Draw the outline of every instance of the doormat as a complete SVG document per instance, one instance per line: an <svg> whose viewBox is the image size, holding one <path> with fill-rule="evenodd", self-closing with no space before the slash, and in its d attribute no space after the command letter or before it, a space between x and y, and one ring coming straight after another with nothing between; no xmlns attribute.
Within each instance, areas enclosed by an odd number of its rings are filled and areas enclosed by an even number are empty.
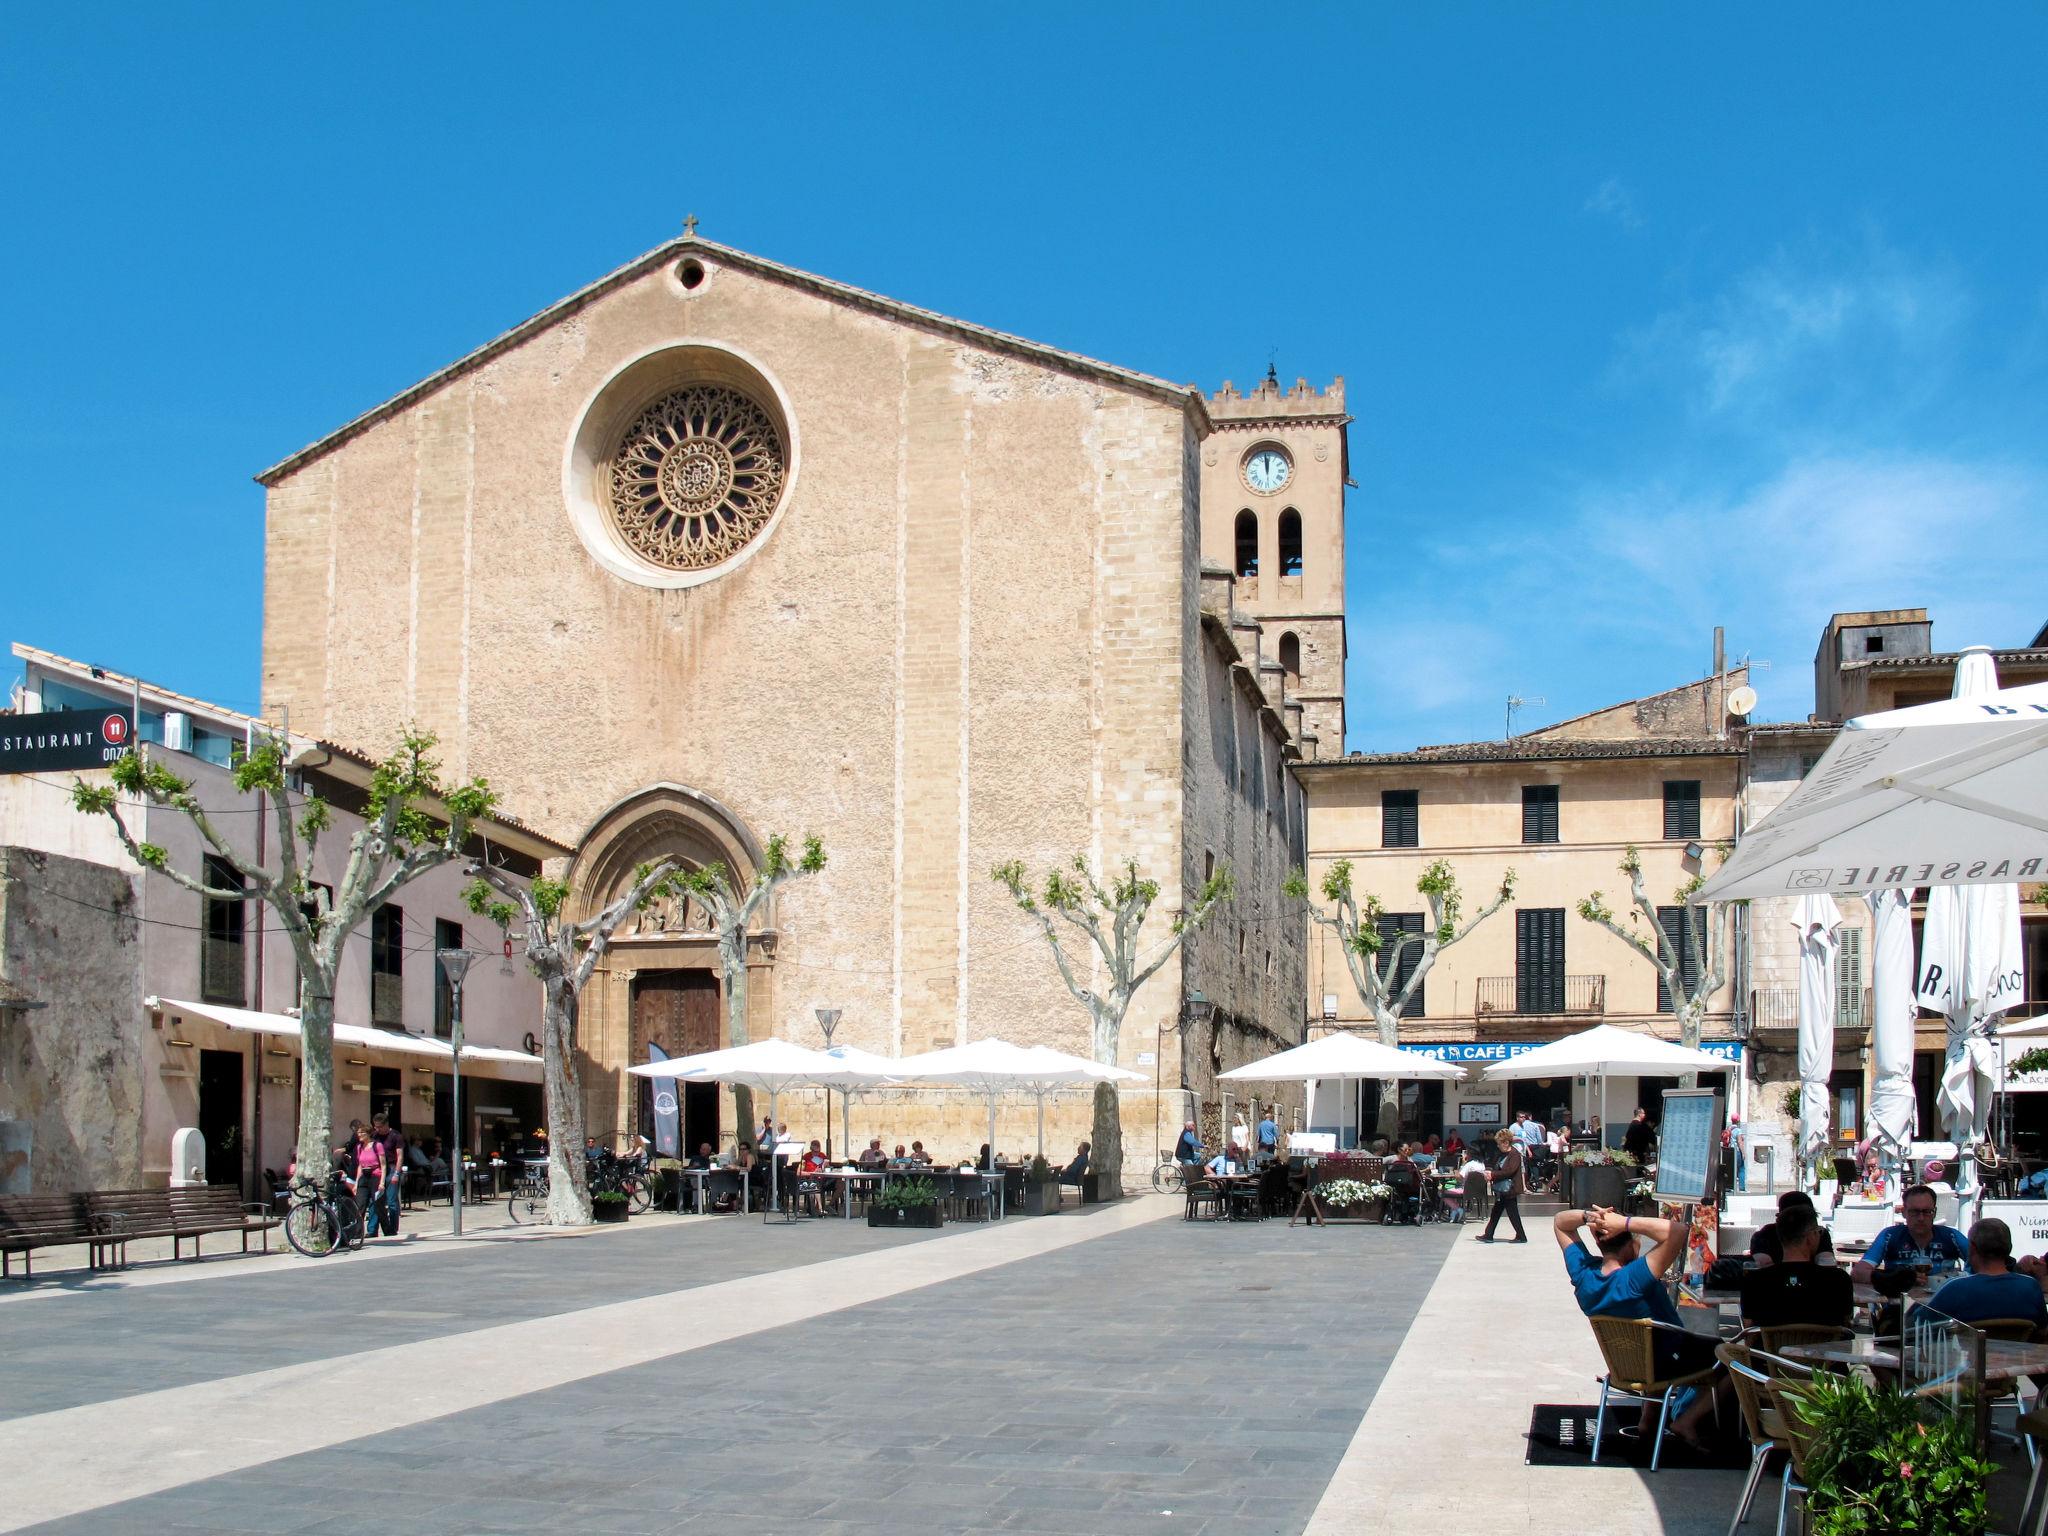
<svg viewBox="0 0 2048 1536"><path fill-rule="evenodd" d="M1592 1467L1591 1450L1598 1405L1534 1405L1527 1435L1526 1465ZM1638 1404L1610 1405L1599 1467L1649 1468L1654 1432L1641 1438L1621 1433L1623 1426L1636 1427L1641 1411ZM1675 1470L1744 1470L1750 1464L1747 1444L1735 1443L1704 1457L1667 1432L1659 1468Z"/></svg>

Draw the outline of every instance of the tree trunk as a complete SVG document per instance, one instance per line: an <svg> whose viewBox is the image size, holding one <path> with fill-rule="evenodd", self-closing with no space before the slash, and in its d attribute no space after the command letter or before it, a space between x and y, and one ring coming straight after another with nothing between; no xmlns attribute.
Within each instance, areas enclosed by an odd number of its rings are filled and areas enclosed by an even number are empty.
<svg viewBox="0 0 2048 1536"><path fill-rule="evenodd" d="M332 1167L336 1146L333 1136L333 1054L332 1050L333 1004L330 987L325 997L314 990L310 977L301 987L301 1085L297 1135L298 1171L324 1189L327 1171Z"/></svg>
<svg viewBox="0 0 2048 1536"><path fill-rule="evenodd" d="M1399 1129L1400 1081L1392 1079L1381 1079L1376 1135L1392 1142L1397 1138ZM1399 1017L1386 1007L1375 1005L1374 1009L1380 1043L1390 1048L1399 1048Z"/></svg>
<svg viewBox="0 0 2048 1536"><path fill-rule="evenodd" d="M1120 1093L1114 1084L1098 1083L1095 1087L1089 1170L1096 1175L1099 1199L1106 1200L1121 1198L1122 1190L1123 1145L1120 1110Z"/></svg>
<svg viewBox="0 0 2048 1536"><path fill-rule="evenodd" d="M719 945L727 1014L727 1048L735 1048L749 1044L749 1025L747 1016L748 984L745 956L745 935L743 930L734 943L732 935L721 933ZM749 1138L755 1130L752 1090L743 1086L734 1086L733 1091L736 1137Z"/></svg>
<svg viewBox="0 0 2048 1536"><path fill-rule="evenodd" d="M1699 1049L1703 1025L1704 1006L1681 1002L1677 1014L1682 1045L1695 1050ZM1698 1087L1700 1075L1696 1072L1689 1072L1681 1075L1680 1086L1688 1089Z"/></svg>
<svg viewBox="0 0 2048 1536"><path fill-rule="evenodd" d="M543 1062L545 1109L548 1127L549 1194L548 1219L553 1226L578 1227L593 1223L583 1146L586 1138L583 1100L574 1056L575 1016L580 1002L564 977L547 981L543 1026Z"/></svg>

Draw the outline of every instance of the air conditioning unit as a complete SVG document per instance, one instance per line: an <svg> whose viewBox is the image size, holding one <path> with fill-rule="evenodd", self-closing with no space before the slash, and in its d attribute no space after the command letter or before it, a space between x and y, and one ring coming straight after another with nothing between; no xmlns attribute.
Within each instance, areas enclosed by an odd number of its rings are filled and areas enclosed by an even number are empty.
<svg viewBox="0 0 2048 1536"><path fill-rule="evenodd" d="M192 750L193 733L190 716L180 712L169 712L164 716L163 743L167 750L188 753Z"/></svg>

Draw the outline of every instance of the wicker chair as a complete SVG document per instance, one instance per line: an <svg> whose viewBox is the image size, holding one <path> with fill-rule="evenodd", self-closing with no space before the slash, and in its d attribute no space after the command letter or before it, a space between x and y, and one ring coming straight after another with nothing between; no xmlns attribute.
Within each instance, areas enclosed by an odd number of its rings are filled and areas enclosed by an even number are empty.
<svg viewBox="0 0 2048 1536"><path fill-rule="evenodd" d="M1718 1346L1716 1353L1729 1372L1753 1454L1737 1510L1729 1528L1729 1536L1733 1536L1746 1521L1770 1459L1781 1447L1785 1432L1768 1394L1769 1379L1751 1364L1747 1345L1736 1342Z"/></svg>
<svg viewBox="0 0 2048 1536"><path fill-rule="evenodd" d="M1834 1342L1853 1339L1853 1330L1846 1326L1806 1324L1786 1324L1757 1329L1757 1347L1772 1356L1782 1356L1790 1348L1802 1345Z"/></svg>
<svg viewBox="0 0 2048 1536"><path fill-rule="evenodd" d="M1650 1471L1657 1472L1670 1417L1672 1388L1706 1383L1714 1373L1712 1368L1674 1377L1658 1377L1653 1348L1656 1331L1672 1327L1649 1320L1595 1316L1588 1319L1608 1369L1602 1381L1591 1460L1597 1464L1610 1400L1627 1403L1660 1405ZM1695 1338L1686 1329L1673 1330Z"/></svg>
<svg viewBox="0 0 2048 1536"><path fill-rule="evenodd" d="M1790 1399L1790 1392L1798 1381L1788 1375L1772 1377L1765 1386L1782 1435L1781 1446L1788 1453L1781 1486L1777 1536L1785 1536L1791 1497L1796 1492L1803 1500L1809 1491L1807 1465L1818 1438L1798 1414Z"/></svg>

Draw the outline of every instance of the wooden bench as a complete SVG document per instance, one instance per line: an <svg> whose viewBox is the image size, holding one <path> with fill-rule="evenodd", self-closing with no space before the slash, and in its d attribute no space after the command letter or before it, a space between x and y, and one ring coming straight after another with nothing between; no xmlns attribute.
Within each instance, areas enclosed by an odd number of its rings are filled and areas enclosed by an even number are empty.
<svg viewBox="0 0 2048 1536"><path fill-rule="evenodd" d="M248 1252L248 1235L261 1234L263 1252L268 1253L268 1232L282 1221L261 1204L244 1204L237 1189L222 1184L166 1189L95 1192L83 1196L91 1219L97 1262L106 1261L126 1265L126 1243L132 1239L170 1237L174 1245L174 1258L183 1259L182 1243L191 1239L195 1258L201 1255L203 1235L239 1232L244 1253Z"/></svg>
<svg viewBox="0 0 2048 1536"><path fill-rule="evenodd" d="M93 1230L83 1196L74 1194L55 1195L0 1196L0 1277L11 1273L11 1258L16 1252L24 1256L24 1275L32 1274L32 1252L37 1249L73 1244L92 1244Z"/></svg>

